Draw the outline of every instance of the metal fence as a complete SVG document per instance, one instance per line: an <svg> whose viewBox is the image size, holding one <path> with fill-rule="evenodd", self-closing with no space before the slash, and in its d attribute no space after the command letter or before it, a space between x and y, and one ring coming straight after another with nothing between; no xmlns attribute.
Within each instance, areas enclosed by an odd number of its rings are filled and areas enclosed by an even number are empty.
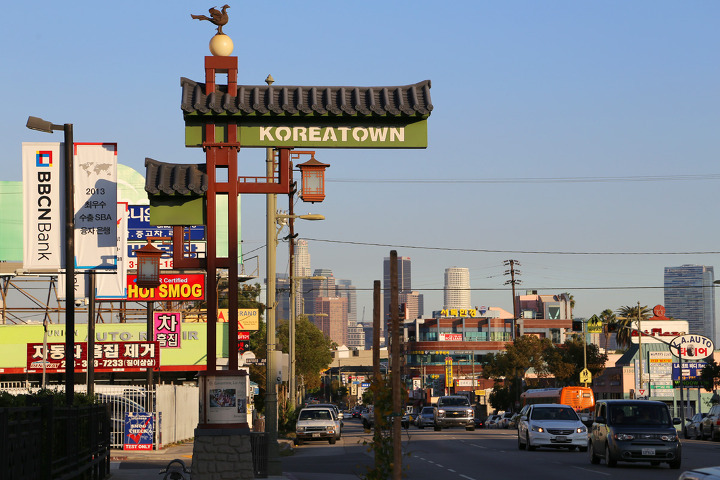
<svg viewBox="0 0 720 480"><path fill-rule="evenodd" d="M100 480L108 476L110 469L109 425L106 409L99 405L79 407L54 407L50 398L40 406L0 408L0 477L9 480L27 480L42 479L69 480L73 479Z"/></svg>
<svg viewBox="0 0 720 480"><path fill-rule="evenodd" d="M160 384L148 389L143 386L117 385L95 385L95 392L99 403L106 405L110 413L110 447L116 449L122 449L124 444L124 435L125 413L154 412L155 418L154 445L159 449L165 445L182 441L192 438L199 419L199 388L194 386ZM0 389L15 395L33 393L39 390L39 386L22 382L8 382L0 385ZM74 386L77 393L85 393L87 386L80 384ZM64 385L47 386L50 390L64 391Z"/></svg>
<svg viewBox="0 0 720 480"><path fill-rule="evenodd" d="M250 436L252 453L253 468L254 478L268 478L268 438L265 432L251 432Z"/></svg>

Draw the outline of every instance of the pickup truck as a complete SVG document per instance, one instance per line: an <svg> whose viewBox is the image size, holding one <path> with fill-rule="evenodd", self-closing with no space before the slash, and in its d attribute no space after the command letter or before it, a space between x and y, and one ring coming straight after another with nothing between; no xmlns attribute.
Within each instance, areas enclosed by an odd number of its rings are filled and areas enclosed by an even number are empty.
<svg viewBox="0 0 720 480"><path fill-rule="evenodd" d="M475 430L474 411L467 397L463 396L443 396L438 398L437 402L434 406L434 431L440 431L443 427L463 426L469 431Z"/></svg>

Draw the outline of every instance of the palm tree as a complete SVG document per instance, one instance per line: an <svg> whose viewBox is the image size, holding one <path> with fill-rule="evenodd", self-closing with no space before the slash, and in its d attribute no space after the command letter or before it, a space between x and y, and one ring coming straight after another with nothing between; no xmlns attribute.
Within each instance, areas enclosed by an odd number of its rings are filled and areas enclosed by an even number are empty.
<svg viewBox="0 0 720 480"><path fill-rule="evenodd" d="M626 306L620 307L617 311L616 323L617 327L617 340L618 344L627 348L632 344L632 336L633 322L638 320L638 316L641 320L645 320L651 316L651 309L647 306Z"/></svg>
<svg viewBox="0 0 720 480"><path fill-rule="evenodd" d="M615 325L616 321L616 317L611 309L606 309L601 312L599 316L604 326L603 330L605 339L605 353L607 353L608 346L610 333L610 326Z"/></svg>
<svg viewBox="0 0 720 480"><path fill-rule="evenodd" d="M569 318L572 319L573 317L573 310L575 306L575 301L573 295L567 292L564 293L560 295L562 296L563 295L567 298L565 298L568 303L565 305L569 304L570 308L570 313ZM566 319L567 317L567 311L566 313Z"/></svg>

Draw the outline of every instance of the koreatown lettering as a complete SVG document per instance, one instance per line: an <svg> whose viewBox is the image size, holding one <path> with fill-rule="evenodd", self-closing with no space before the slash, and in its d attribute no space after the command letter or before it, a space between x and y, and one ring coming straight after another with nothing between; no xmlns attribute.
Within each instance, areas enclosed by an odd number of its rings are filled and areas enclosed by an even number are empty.
<svg viewBox="0 0 720 480"><path fill-rule="evenodd" d="M260 141L279 142L291 141L296 142L347 142L351 140L362 143L392 142L401 143L405 141L405 127L320 127L284 126L272 127L260 127Z"/></svg>

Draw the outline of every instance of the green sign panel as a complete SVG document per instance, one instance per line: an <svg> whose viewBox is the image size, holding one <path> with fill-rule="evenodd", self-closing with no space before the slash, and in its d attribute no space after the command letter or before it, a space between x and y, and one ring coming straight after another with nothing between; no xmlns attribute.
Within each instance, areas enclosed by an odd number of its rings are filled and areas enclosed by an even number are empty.
<svg viewBox="0 0 720 480"><path fill-rule="evenodd" d="M300 148L365 148L374 149L397 148L427 148L427 119L409 123L395 124L386 122L361 125L314 124L300 125L295 123L268 125L238 125L238 134L241 147L260 147L264 148L277 147ZM204 139L204 124L186 122L186 147L201 147ZM216 125L215 142L227 141L227 127Z"/></svg>

